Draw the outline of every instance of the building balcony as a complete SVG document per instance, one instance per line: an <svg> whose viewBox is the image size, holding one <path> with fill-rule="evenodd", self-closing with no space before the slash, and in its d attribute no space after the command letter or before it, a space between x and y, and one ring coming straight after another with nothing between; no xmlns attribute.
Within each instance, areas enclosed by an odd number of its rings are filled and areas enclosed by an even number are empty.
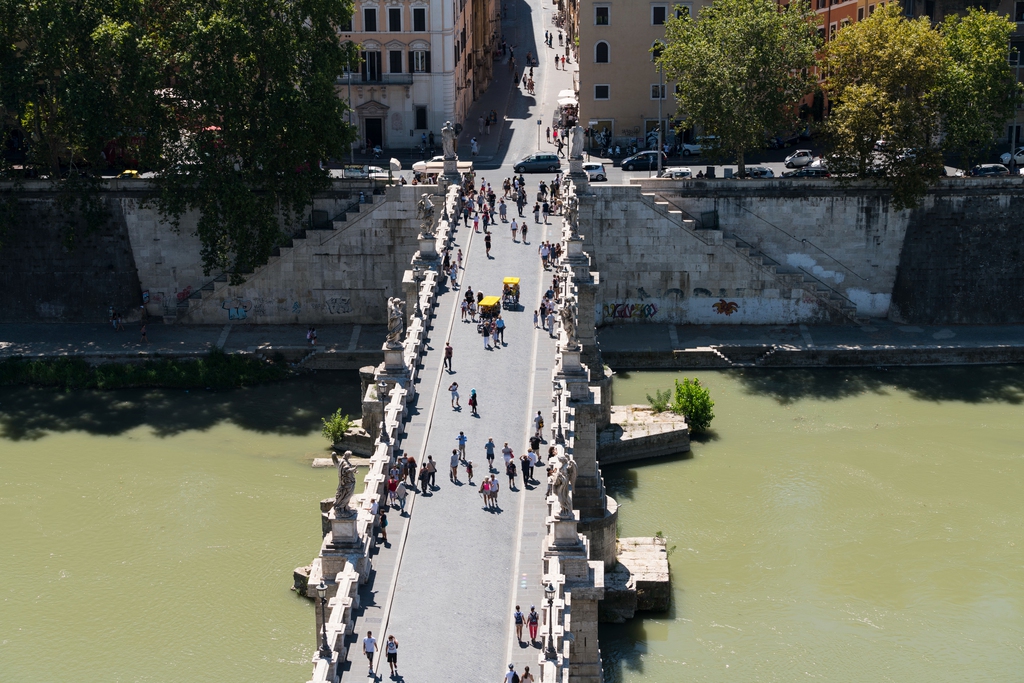
<svg viewBox="0 0 1024 683"><path fill-rule="evenodd" d="M414 78L414 74L408 73L392 74L388 73L379 75L377 79L363 79L362 75L358 73L344 74L336 78L335 85L412 85Z"/></svg>

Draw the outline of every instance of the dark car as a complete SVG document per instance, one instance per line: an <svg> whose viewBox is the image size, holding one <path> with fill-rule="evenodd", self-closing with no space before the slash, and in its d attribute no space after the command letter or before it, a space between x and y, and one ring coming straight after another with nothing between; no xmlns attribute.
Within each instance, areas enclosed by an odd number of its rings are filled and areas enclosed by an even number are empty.
<svg viewBox="0 0 1024 683"><path fill-rule="evenodd" d="M627 171L640 170L656 170L658 167L658 156L659 152L655 150L646 151L640 152L623 160L621 165L622 169ZM667 166L668 156L661 152L663 167Z"/></svg>
<svg viewBox="0 0 1024 683"><path fill-rule="evenodd" d="M1009 170L1004 166L1000 164L983 164L973 167L970 172L970 175L975 177L994 176L1009 176Z"/></svg>
<svg viewBox="0 0 1024 683"><path fill-rule="evenodd" d="M785 172L782 175L783 178L802 178L806 177L811 178L829 178L830 174L827 169L819 168L804 167L802 168Z"/></svg>
<svg viewBox="0 0 1024 683"><path fill-rule="evenodd" d="M535 153L524 158L515 164L514 169L516 173L535 172L557 172L561 167L560 161L556 154L552 153Z"/></svg>

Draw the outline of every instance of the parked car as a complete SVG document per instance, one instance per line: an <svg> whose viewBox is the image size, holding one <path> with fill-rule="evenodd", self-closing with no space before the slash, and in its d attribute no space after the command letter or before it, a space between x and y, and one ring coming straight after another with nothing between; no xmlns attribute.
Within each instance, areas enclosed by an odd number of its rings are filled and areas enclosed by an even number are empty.
<svg viewBox="0 0 1024 683"><path fill-rule="evenodd" d="M640 170L648 170L657 169L658 165L658 156L659 152L654 150L640 152L623 160L621 165L623 169L627 171ZM663 152L661 154L663 167L667 165L668 158Z"/></svg>
<svg viewBox="0 0 1024 683"><path fill-rule="evenodd" d="M587 174L590 181L607 181L607 175L603 164L598 162L589 162L583 164L583 169Z"/></svg>
<svg viewBox="0 0 1024 683"><path fill-rule="evenodd" d="M1004 166L1000 164L983 164L973 167L971 170L970 175L976 177L1001 176L1009 176L1009 170Z"/></svg>
<svg viewBox="0 0 1024 683"><path fill-rule="evenodd" d="M705 153L716 144L716 136L698 137L691 143L682 143L680 146L680 153L684 156L699 155Z"/></svg>
<svg viewBox="0 0 1024 683"><path fill-rule="evenodd" d="M831 176L827 169L805 167L798 169L784 172L782 175L783 178L803 178L807 177L812 178L827 178Z"/></svg>
<svg viewBox="0 0 1024 683"><path fill-rule="evenodd" d="M814 160L814 156L811 150L804 149L794 151L793 153L786 157L784 164L787 168L800 168L808 165Z"/></svg>
<svg viewBox="0 0 1024 683"><path fill-rule="evenodd" d="M536 172L556 172L560 169L561 165L560 161L556 154L550 153L535 153L525 157L515 164L514 169L515 173Z"/></svg>
<svg viewBox="0 0 1024 683"><path fill-rule="evenodd" d="M764 166L746 166L745 171L746 177L755 179L762 178L774 178L775 175L772 169Z"/></svg>
<svg viewBox="0 0 1024 683"><path fill-rule="evenodd" d="M664 168L658 177L674 179L689 179L693 178L692 170L688 167L672 167L668 168Z"/></svg>
<svg viewBox="0 0 1024 683"><path fill-rule="evenodd" d="M412 170L418 173L424 173L428 164L442 164L444 160L444 155L438 155L430 159L416 162L412 166Z"/></svg>
<svg viewBox="0 0 1024 683"><path fill-rule="evenodd" d="M1014 163L1019 166L1024 166L1024 147L1018 147L1014 152L1012 156ZM1010 153L1003 153L1000 158L1002 165L1008 165L1011 161L1011 157Z"/></svg>

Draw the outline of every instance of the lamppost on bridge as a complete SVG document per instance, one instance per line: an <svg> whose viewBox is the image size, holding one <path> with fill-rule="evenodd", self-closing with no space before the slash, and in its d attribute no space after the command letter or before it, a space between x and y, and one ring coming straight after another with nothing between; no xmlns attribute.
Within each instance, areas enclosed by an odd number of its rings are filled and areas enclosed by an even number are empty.
<svg viewBox="0 0 1024 683"><path fill-rule="evenodd" d="M327 601L326 597L327 587L322 579L316 589L320 601L321 621L321 644L319 652L321 658L328 659L332 658L332 652L327 640L326 630L325 606Z"/></svg>
<svg viewBox="0 0 1024 683"><path fill-rule="evenodd" d="M377 383L377 393L381 406L382 417L381 421L379 438L382 443L389 443L389 437L386 430L385 397L387 390L387 383L382 381Z"/></svg>
<svg viewBox="0 0 1024 683"><path fill-rule="evenodd" d="M555 660L558 657L554 647L553 634L553 629L554 613L553 604L556 591L553 583L549 582L544 590L548 605L548 615L549 631L546 652L547 659Z"/></svg>
<svg viewBox="0 0 1024 683"><path fill-rule="evenodd" d="M555 381L553 384L553 390L556 401L556 417L557 429L555 439L557 444L564 444L564 436L562 426L561 403L561 399L563 392L563 388L561 382Z"/></svg>
<svg viewBox="0 0 1024 683"><path fill-rule="evenodd" d="M414 308L413 316L418 318L423 316L420 305L420 298L419 294L420 290L420 285L424 278L423 271L419 266L415 266L413 270L413 277L415 285Z"/></svg>

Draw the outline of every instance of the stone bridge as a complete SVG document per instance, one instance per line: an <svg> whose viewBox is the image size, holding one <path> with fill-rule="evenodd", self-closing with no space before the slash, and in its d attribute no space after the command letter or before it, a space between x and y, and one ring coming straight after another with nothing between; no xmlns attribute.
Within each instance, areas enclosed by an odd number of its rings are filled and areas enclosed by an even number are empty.
<svg viewBox="0 0 1024 683"><path fill-rule="evenodd" d="M610 420L610 373L604 369L595 338L595 295L599 282L576 228L560 217L550 224L530 225L528 237L513 237L507 222L491 226L492 249L486 250L484 234L454 220L459 190L442 185L434 202L445 207L435 236L424 235L404 279L408 303L404 344L384 347L385 361L364 388L364 426L376 439L363 493L355 498L358 517L339 520L328 503L323 514L324 539L304 590L315 599L318 585L325 589L324 610L317 606L317 643L312 682L352 680L369 676L362 640L370 630L380 647L371 664L377 678L390 675L382 650L389 635L399 640L398 673L421 680L498 681L512 662L521 676L527 666L537 681L597 682L603 679L597 629L600 609L607 605L613 619L631 615L636 606L636 576L616 561L616 502L606 495L597 458L598 433ZM467 287L487 295L500 295L504 276L521 277L520 306L501 311L507 326L502 340L491 349L459 307ZM409 456L421 466L430 459L437 463L436 483L411 491L403 510L387 507L387 474L398 458ZM544 420L541 460L531 480L506 476L502 453L506 443L517 460L527 452L538 412ZM568 306L574 325L534 323L533 313L549 288L556 291L560 308ZM512 619L516 604L527 614L534 605L541 616L537 641L518 640ZM457 286L440 271L440 254L446 248L465 255ZM548 465L576 473L562 503L550 490ZM463 461L452 478L448 467L461 432L467 437L466 458L474 467L471 483ZM482 479L493 475L500 484L497 506L486 506L479 492ZM545 268L537 252L542 241L562 244L562 257ZM662 575L667 597L667 564L663 545L648 544ZM370 511L375 502L388 514L385 542ZM496 466L489 471L484 446L493 438ZM455 348L452 369L442 368L446 342ZM568 191L585 195L590 189L578 175ZM455 408L448 389L457 381L462 404ZM475 389L480 413L473 416L467 400Z"/></svg>

